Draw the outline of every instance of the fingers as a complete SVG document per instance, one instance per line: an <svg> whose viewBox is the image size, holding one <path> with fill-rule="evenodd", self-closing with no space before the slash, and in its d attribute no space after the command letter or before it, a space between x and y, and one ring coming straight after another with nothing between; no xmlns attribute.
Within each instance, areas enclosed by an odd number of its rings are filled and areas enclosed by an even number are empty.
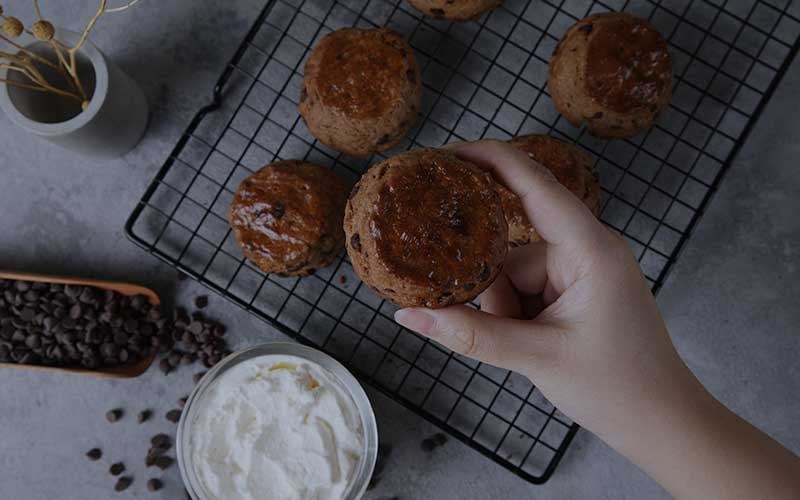
<svg viewBox="0 0 800 500"><path fill-rule="evenodd" d="M494 140L486 140L476 142L453 145L448 148L461 158L474 163L493 172L497 178L520 198L529 220L544 240L553 245L565 245L574 248L586 248L599 238L602 227L590 211L582 202L559 183L548 169L533 161L523 152L506 143Z"/></svg>
<svg viewBox="0 0 800 500"><path fill-rule="evenodd" d="M523 321L499 317L464 306L453 306L447 308L434 310L413 308L400 310L395 313L395 319L399 324L426 336L452 350L463 355L497 366L519 371L526 371L537 358L549 349L549 328L530 321Z"/></svg>
<svg viewBox="0 0 800 500"><path fill-rule="evenodd" d="M505 272L501 272L497 277L490 287L483 292L480 297L481 307L481 311L497 316L520 319L522 319L522 307L520 303L518 291L514 287Z"/></svg>
<svg viewBox="0 0 800 500"><path fill-rule="evenodd" d="M536 295L543 292L547 278L547 245L543 242L535 242L524 246L510 249L505 260L503 271L508 277L516 290L525 295Z"/></svg>

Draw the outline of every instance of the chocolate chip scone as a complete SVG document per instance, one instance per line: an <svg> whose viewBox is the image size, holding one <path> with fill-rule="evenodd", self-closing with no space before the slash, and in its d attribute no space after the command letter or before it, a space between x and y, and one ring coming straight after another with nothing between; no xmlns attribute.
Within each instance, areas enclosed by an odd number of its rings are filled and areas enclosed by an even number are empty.
<svg viewBox="0 0 800 500"><path fill-rule="evenodd" d="M559 182L566 187L586 205L597 216L600 206L600 187L592 159L586 152L571 144L549 136L532 134L513 138L509 143L524 152L532 159L550 170ZM529 221L519 198L512 192L498 183L498 190L501 196L504 212L508 223L509 245L513 247L521 246L541 239Z"/></svg>
<svg viewBox="0 0 800 500"><path fill-rule="evenodd" d="M347 203L344 224L347 250L354 268L361 279L383 297L403 307L418 306L437 308L470 301L490 285L502 267L507 251L507 227L500 198L495 189L496 184L490 175L471 163L459 159L450 151L434 149L420 149L395 156L372 166L355 186Z"/></svg>
<svg viewBox="0 0 800 500"><path fill-rule="evenodd" d="M571 27L558 44L549 65L548 86L556 108L571 123L577 127L586 122L589 132L598 137L630 137L649 128L662 110L668 105L671 95L672 63L666 42L659 32L645 20L626 13L603 13L588 16Z"/></svg>
<svg viewBox="0 0 800 500"><path fill-rule="evenodd" d="M420 105L422 92L420 70L413 51L402 36L389 29L349 29L337 30L323 37L313 50L306 63L300 99L299 110L311 134L324 144L352 156L363 157L389 149L399 143L415 122Z"/></svg>
<svg viewBox="0 0 800 500"><path fill-rule="evenodd" d="M242 181L236 191L228 217L236 241L246 257L263 271L288 276L306 276L334 262L343 246L344 234L341 226L347 194L346 184L331 170L309 163L298 161L278 161L262 168Z"/></svg>
<svg viewBox="0 0 800 500"><path fill-rule="evenodd" d="M457 21L463 21L473 19L488 11L493 9L502 4L503 0L409 0L410 4L417 9L427 15L438 18L442 18Z"/></svg>

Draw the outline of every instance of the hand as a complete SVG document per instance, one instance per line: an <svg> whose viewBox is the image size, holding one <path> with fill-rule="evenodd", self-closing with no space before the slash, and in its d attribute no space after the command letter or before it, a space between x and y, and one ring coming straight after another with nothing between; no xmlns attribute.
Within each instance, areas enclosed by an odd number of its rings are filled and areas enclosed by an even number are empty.
<svg viewBox="0 0 800 500"><path fill-rule="evenodd" d="M710 469L695 466L683 453L697 453L697 444L710 437L709 419L723 419L725 410L705 390L676 353L651 292L625 240L605 226L545 168L511 146L499 141L484 141L453 146L456 155L494 172L495 177L520 197L528 217L543 241L510 250L502 273L482 295L480 312L462 305L438 310L413 308L397 311L395 320L461 354L526 375L563 412L635 461L676 495L683 495L687 486L711 498L724 498L715 494L729 491L725 483L716 485L724 489L698 489ZM675 448L664 445L669 440Z"/></svg>

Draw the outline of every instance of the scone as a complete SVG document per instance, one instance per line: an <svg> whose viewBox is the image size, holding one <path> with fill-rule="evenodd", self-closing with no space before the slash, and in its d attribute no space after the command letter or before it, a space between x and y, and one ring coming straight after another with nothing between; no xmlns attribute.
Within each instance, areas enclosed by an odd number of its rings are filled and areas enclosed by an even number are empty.
<svg viewBox="0 0 800 500"><path fill-rule="evenodd" d="M418 306L437 308L470 301L491 284L502 267L507 251L507 227L500 198L490 175L471 163L459 159L450 151L434 149L420 149L395 156L372 166L355 186L347 203L344 224L347 250L356 273L381 296L403 307Z"/></svg>
<svg viewBox="0 0 800 500"><path fill-rule="evenodd" d="M443 18L456 21L461 21L473 19L485 12L493 9L502 4L503 0L408 0L411 5L425 14L437 18Z"/></svg>
<svg viewBox="0 0 800 500"><path fill-rule="evenodd" d="M630 137L649 128L662 110L668 105L671 95L672 65L666 42L659 32L645 20L626 13L603 13L588 16L571 27L558 44L549 65L548 86L556 108L569 122L576 126L586 123L590 133L599 137Z"/></svg>
<svg viewBox="0 0 800 500"><path fill-rule="evenodd" d="M597 216L600 206L600 187L591 157L582 150L571 144L549 136L533 134L514 138L509 143L524 152L532 159L550 170L559 182L566 187L586 205ZM498 183L498 190L501 196L504 211L508 224L509 246L514 247L521 246L541 239L527 218L520 199L512 192Z"/></svg>
<svg viewBox="0 0 800 500"><path fill-rule="evenodd" d="M331 170L309 163L298 161L278 161L259 170L242 181L236 190L228 218L236 241L246 257L264 272L288 276L306 276L334 262L343 246L344 234L341 226L347 195L347 187L343 180Z"/></svg>
<svg viewBox="0 0 800 500"><path fill-rule="evenodd" d="M421 76L414 52L400 35L389 29L361 29L349 28L335 31L323 37L313 50L306 63L300 99L299 111L312 135L325 145L355 157L366 157L376 152L387 150L399 143L415 122L421 102Z"/></svg>

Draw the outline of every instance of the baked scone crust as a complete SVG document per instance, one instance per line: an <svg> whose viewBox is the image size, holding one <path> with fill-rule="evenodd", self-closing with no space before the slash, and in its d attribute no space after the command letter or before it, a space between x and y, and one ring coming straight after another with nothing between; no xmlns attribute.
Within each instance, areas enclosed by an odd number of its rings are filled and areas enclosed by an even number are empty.
<svg viewBox="0 0 800 500"><path fill-rule="evenodd" d="M650 23L631 14L614 12L590 15L571 27L558 44L549 64L548 87L556 108L574 127L586 123L590 133L599 137L631 137L649 128L669 103L671 96L672 64L666 41Z"/></svg>
<svg viewBox="0 0 800 500"><path fill-rule="evenodd" d="M235 193L228 217L235 239L245 256L264 272L288 276L306 276L334 262L342 249L344 241L344 233L341 226L347 194L347 187L343 180L331 170L311 163L290 160L276 162L264 167L243 180Z"/></svg>
<svg viewBox="0 0 800 500"><path fill-rule="evenodd" d="M300 98L299 111L312 135L325 145L354 157L365 157L391 148L401 141L416 121L422 94L420 70L413 51L403 37L388 28L376 29L347 28L335 31L323 37L314 48L306 63Z"/></svg>
<svg viewBox="0 0 800 500"><path fill-rule="evenodd" d="M470 301L488 287L501 269L507 252L507 226L495 182L488 173L448 151L428 148L397 155L371 167L355 186L346 207L344 223L347 251L354 269L363 281L383 297L403 307L420 306L437 308Z"/></svg>
<svg viewBox="0 0 800 500"><path fill-rule="evenodd" d="M482 14L497 7L503 3L503 0L408 0L411 5L426 15L437 18L441 18L456 21L464 21L473 19L478 17Z"/></svg>

